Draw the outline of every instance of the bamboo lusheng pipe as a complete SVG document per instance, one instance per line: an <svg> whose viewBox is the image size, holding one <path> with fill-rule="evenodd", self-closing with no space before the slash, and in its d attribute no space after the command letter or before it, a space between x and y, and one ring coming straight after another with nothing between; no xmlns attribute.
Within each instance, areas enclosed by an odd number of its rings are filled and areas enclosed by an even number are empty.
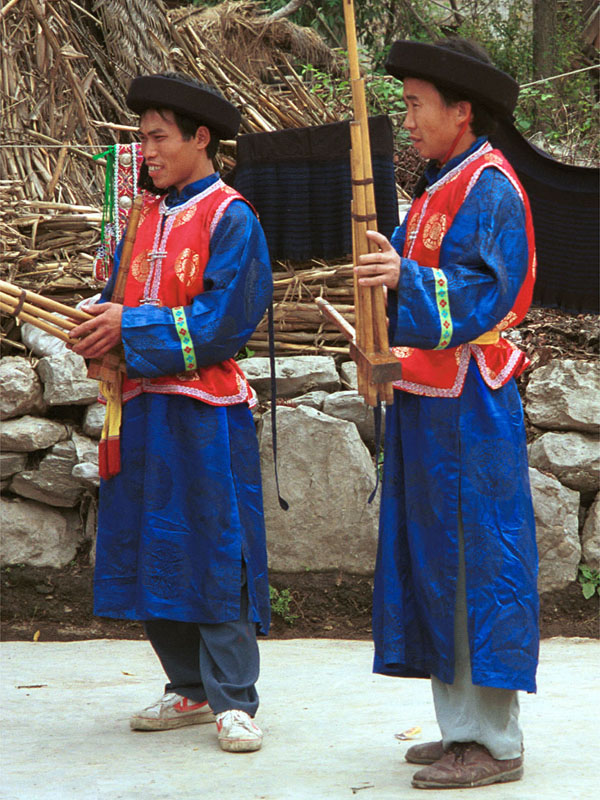
<svg viewBox="0 0 600 800"><path fill-rule="evenodd" d="M32 292L20 289L4 281L0 281L0 310L8 315L30 324L68 343L75 342L65 331L71 330L83 321L93 318L88 314L43 297ZM51 306L62 314L68 314L70 318L66 319L41 307L39 301ZM74 321L73 317L74 313L78 314ZM25 303L25 298L32 301Z"/></svg>
<svg viewBox="0 0 600 800"><path fill-rule="evenodd" d="M19 311L18 318L24 322L28 322L42 330L66 342L73 342L65 331L46 322L35 316L25 312ZM4 302L2 298L0 298L0 311L13 316L14 307Z"/></svg>
<svg viewBox="0 0 600 800"><path fill-rule="evenodd" d="M389 353L370 353L368 357L361 349L356 340L356 331L324 298L320 297L315 301L324 315L334 323L350 343L350 355L357 365L357 374L362 373L363 379L370 387L382 387L388 384L391 391L391 382L396 379L398 370L397 360L389 358Z"/></svg>
<svg viewBox="0 0 600 800"><path fill-rule="evenodd" d="M351 86L353 99L354 121L350 123L351 144L353 264L357 264L360 256L378 249L366 236L366 230L377 230L368 118L364 80L360 75L354 8L354 0L343 0ZM356 344L351 343L351 354L357 364L358 390L368 404L376 406L379 400L393 404L393 390L391 381L400 377L400 365L390 352L387 331L384 291L382 286L372 287L362 287L354 275L354 291L356 322ZM346 334L346 330L335 317L329 316L331 320ZM381 382L377 376L384 376Z"/></svg>
<svg viewBox="0 0 600 800"><path fill-rule="evenodd" d="M78 340L71 337L66 333L83 322L93 319L92 315L80 309L76 309L28 290L22 289L5 281L0 281L0 311L16 318L23 322L29 323L69 344L73 344ZM109 356L112 360L112 371L110 375L114 378L115 373L125 371L125 366L120 348L116 347L107 353L105 357Z"/></svg>
<svg viewBox="0 0 600 800"><path fill-rule="evenodd" d="M129 271L131 258L144 199L142 194L135 196L129 218L116 279L110 302L123 304L125 288ZM98 379L120 387L121 379L120 373L125 371L124 359L121 344L100 358L90 360L88 367L88 377Z"/></svg>
<svg viewBox="0 0 600 800"><path fill-rule="evenodd" d="M330 320L335 324L349 342L355 342L356 338L356 331L338 311L327 301L324 298L320 297L315 301L322 313L325 313Z"/></svg>
<svg viewBox="0 0 600 800"><path fill-rule="evenodd" d="M356 265L360 256L377 249L367 237L365 231L377 229L367 107L364 82L360 75L353 0L344 0L344 8L355 121L350 124L351 142L351 161L353 188L353 260ZM389 352L383 287L363 287L355 280L355 297L357 324L357 347L369 358L371 353ZM393 392L390 387L368 385L364 365L358 369L359 390L369 404L376 405L378 395L387 402L393 402Z"/></svg>
<svg viewBox="0 0 600 800"><path fill-rule="evenodd" d="M140 217L144 201L143 195L137 195L133 202L129 218L123 246L116 280L111 299L111 302L123 304L125 287L129 271L130 262Z"/></svg>
<svg viewBox="0 0 600 800"><path fill-rule="evenodd" d="M22 289L6 281L0 280L0 290L19 299L24 295L25 301L51 312L55 312L66 316L78 323L86 321L92 318L90 314L79 309L76 309L31 291Z"/></svg>
<svg viewBox="0 0 600 800"><path fill-rule="evenodd" d="M71 330L79 324L70 319L66 319L27 302L23 302L17 316L21 316L21 310L27 314L35 317L40 320L49 322L55 326L67 330ZM20 300L17 297L7 294L0 290L0 299L4 305L12 309L12 315L19 307ZM90 320L92 315L89 315Z"/></svg>

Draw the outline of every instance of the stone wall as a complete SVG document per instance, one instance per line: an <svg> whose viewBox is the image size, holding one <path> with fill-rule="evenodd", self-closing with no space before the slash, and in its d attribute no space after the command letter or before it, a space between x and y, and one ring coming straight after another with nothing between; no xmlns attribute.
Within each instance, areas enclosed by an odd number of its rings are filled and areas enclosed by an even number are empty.
<svg viewBox="0 0 600 800"><path fill-rule="evenodd" d="M356 392L356 366L350 361L337 366L333 358L321 356L277 358L277 440L280 491L291 507L283 512L279 506L273 466L268 358L252 358L240 362L259 400L261 410L255 414L260 443L270 567L276 571L337 570L359 574L372 574L376 551L379 496L370 505L366 501L375 485L373 414ZM0 563L58 567L68 564L82 547L89 547L93 558L98 484L97 449L105 412L97 400L97 382L87 379L84 361L51 338L23 329L23 338L36 354L36 358L6 357L0 361L0 451L2 517ZM558 590L575 580L580 562L600 568L599 453L600 397L595 364L582 361L558 360L532 371L523 401L533 434L529 448L530 470L540 556L540 591Z"/></svg>

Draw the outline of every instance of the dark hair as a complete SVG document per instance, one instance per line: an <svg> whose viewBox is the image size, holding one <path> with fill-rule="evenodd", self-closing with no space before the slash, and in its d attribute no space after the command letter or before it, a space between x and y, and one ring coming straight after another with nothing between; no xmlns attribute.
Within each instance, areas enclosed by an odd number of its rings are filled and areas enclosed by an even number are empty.
<svg viewBox="0 0 600 800"><path fill-rule="evenodd" d="M471 128L475 136L489 136L493 134L496 128L496 119L492 112L485 106L478 101L473 99L465 93L455 89L449 89L436 84L436 87L447 106L456 104L461 101L467 101L471 103L472 111ZM436 46L459 53L493 66L493 62L485 49L475 42L457 36L438 40L432 43Z"/></svg>

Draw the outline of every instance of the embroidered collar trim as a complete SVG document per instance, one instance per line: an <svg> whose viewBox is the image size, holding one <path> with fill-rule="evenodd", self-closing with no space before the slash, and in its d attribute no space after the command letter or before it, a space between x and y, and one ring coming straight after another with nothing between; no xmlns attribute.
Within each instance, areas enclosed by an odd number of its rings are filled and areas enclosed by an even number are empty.
<svg viewBox="0 0 600 800"><path fill-rule="evenodd" d="M462 161L437 181L425 189L429 196L438 190L448 182L455 179L456 175L459 173L476 159L493 149L489 141L485 141L482 145L469 156Z"/></svg>
<svg viewBox="0 0 600 800"><path fill-rule="evenodd" d="M218 189L222 189L225 185L222 179L219 178L204 190L201 192L195 195L185 202L171 207L167 206L164 197L160 200L159 209L159 215L171 216L192 207L199 202L204 199Z"/></svg>

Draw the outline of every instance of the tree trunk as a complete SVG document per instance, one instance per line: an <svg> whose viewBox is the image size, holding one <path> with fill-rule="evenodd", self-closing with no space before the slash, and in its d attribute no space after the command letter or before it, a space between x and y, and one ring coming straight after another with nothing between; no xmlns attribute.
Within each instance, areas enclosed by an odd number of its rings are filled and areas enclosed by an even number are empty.
<svg viewBox="0 0 600 800"><path fill-rule="evenodd" d="M292 14L306 4L307 0L291 0L286 5L277 11L271 14L266 18L270 23L288 16Z"/></svg>
<svg viewBox="0 0 600 800"><path fill-rule="evenodd" d="M555 56L557 41L557 10L558 0L533 0L533 70L535 79L549 77L555 73L556 60Z"/></svg>

